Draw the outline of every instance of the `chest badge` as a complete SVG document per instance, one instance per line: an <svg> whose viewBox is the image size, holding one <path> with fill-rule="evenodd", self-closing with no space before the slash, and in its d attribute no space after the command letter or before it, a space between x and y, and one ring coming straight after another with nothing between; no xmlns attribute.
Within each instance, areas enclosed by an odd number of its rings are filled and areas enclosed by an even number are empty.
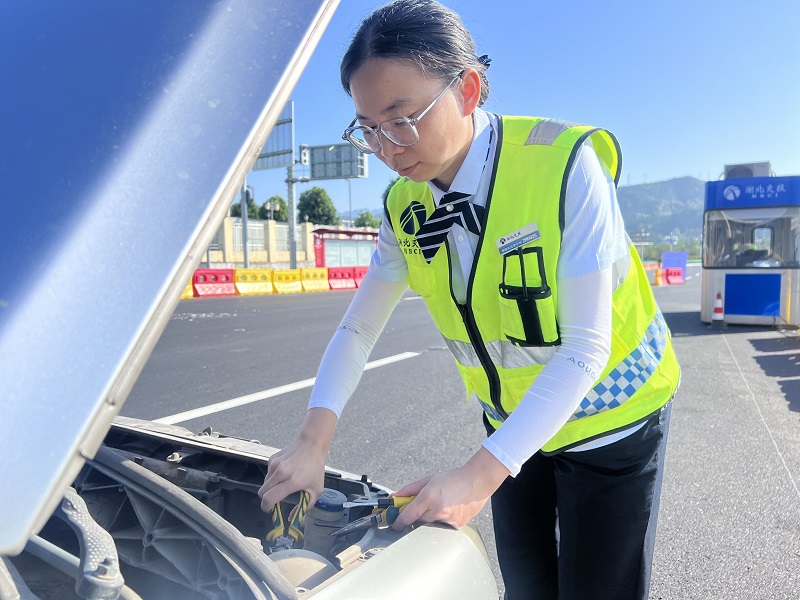
<svg viewBox="0 0 800 600"><path fill-rule="evenodd" d="M533 222L515 231L498 238L496 241L497 246L501 255L504 255L532 241L539 239L542 236L535 222Z"/></svg>

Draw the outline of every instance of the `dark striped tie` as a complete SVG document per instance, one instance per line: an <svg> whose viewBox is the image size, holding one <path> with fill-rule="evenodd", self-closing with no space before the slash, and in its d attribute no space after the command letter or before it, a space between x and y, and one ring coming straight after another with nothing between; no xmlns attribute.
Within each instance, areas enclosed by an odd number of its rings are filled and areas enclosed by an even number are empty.
<svg viewBox="0 0 800 600"><path fill-rule="evenodd" d="M443 196L439 206L424 223L416 233L416 238L423 255L429 264L446 238L451 227L454 223L458 223L467 230L475 234L480 234L484 211L484 207L474 205L469 202L470 195L458 192L451 192Z"/></svg>

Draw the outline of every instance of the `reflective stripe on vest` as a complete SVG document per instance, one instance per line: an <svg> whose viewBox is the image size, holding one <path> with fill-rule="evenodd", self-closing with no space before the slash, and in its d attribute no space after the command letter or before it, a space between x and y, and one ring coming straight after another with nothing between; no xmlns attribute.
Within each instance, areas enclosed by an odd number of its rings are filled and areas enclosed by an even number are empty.
<svg viewBox="0 0 800 600"><path fill-rule="evenodd" d="M551 359L557 347L521 347L504 340L497 340L484 343L494 365L508 369L521 368L535 364L544 365ZM444 338L446 344L458 363L466 367L481 367L480 361L474 348L470 343Z"/></svg>

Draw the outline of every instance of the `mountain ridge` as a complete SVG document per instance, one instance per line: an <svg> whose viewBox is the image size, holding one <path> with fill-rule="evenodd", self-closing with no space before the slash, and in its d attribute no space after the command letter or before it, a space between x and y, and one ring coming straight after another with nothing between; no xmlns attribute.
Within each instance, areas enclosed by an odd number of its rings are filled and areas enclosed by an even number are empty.
<svg viewBox="0 0 800 600"><path fill-rule="evenodd" d="M702 230L702 226L705 186L705 181L689 176L684 176L661 181L619 187L617 191L618 201L626 229L630 235L643 229L650 234L653 241L657 241L670 234L677 233L681 236L698 237Z"/></svg>

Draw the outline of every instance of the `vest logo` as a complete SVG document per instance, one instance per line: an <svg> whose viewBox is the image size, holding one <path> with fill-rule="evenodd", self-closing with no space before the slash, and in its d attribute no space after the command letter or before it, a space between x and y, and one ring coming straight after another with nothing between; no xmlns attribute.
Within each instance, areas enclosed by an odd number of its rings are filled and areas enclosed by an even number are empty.
<svg viewBox="0 0 800 600"><path fill-rule="evenodd" d="M409 235L414 235L426 220L427 216L426 210L424 205L417 201L412 201L406 209L401 213L400 223L402 230Z"/></svg>
<svg viewBox="0 0 800 600"><path fill-rule="evenodd" d="M741 191L739 187L735 185L730 185L725 187L723 191L723 195L726 200L730 201L734 201L740 197Z"/></svg>

